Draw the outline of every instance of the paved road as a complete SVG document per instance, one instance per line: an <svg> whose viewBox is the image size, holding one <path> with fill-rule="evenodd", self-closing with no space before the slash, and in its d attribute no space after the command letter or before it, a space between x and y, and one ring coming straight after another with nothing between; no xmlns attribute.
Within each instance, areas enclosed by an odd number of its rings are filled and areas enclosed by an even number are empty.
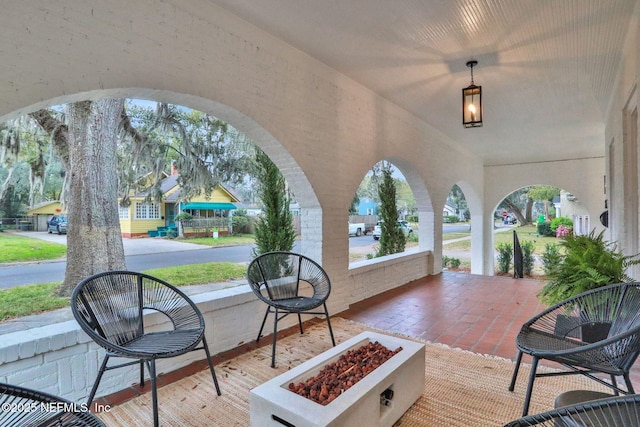
<svg viewBox="0 0 640 427"><path fill-rule="evenodd" d="M220 247L204 247L200 245L175 241L167 239L139 238L141 239L123 239L126 265L128 269L135 271L171 266L216 262L250 262L252 245L244 245ZM66 260L53 260L40 262L4 265L0 264L0 289L23 285L56 281L63 281L66 267ZM62 244L66 244L66 235L49 234L45 232L23 232L18 234ZM368 250L375 242L371 235L356 237L349 237L350 248Z"/></svg>
<svg viewBox="0 0 640 427"><path fill-rule="evenodd" d="M248 262L251 258L251 250L254 245L245 245L218 247L211 247L162 239L143 238L145 239L123 239L126 265L128 269L136 271L162 267L213 262ZM0 265L0 288L9 288L14 286L63 280L66 267L66 259L49 261ZM18 233L26 236L59 243L66 244L66 236L53 234L30 232L28 233Z"/></svg>
<svg viewBox="0 0 640 427"><path fill-rule="evenodd" d="M129 270L138 271L155 268L181 265L214 262L248 262L251 258L251 251L252 245L243 245L241 246L219 247L185 251L155 253L136 255L125 256L126 266ZM15 264L8 266L0 266L0 288L8 288L19 285L57 281L63 281L66 267L66 261L58 261L56 262L48 262L21 264Z"/></svg>

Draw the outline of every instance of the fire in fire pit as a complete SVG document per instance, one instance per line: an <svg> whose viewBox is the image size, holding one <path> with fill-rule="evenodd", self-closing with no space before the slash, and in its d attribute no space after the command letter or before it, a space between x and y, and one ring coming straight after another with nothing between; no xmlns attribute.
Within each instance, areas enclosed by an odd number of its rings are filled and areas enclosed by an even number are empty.
<svg viewBox="0 0 640 427"><path fill-rule="evenodd" d="M396 354L401 351L402 346L393 351L376 341L346 352L335 362L324 367L317 375L297 384L290 383L288 389L321 405L327 405L341 394Z"/></svg>

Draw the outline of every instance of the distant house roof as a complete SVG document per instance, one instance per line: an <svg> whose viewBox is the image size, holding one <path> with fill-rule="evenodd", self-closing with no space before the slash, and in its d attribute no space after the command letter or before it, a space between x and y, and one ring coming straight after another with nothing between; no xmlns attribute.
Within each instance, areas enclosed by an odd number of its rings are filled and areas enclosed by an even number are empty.
<svg viewBox="0 0 640 427"><path fill-rule="evenodd" d="M162 194L166 194L176 187L178 186L177 180L178 176L176 175L171 175L162 179L160 183L160 189ZM149 194L149 190L144 190L139 192L132 197L136 198L145 198Z"/></svg>
<svg viewBox="0 0 640 427"><path fill-rule="evenodd" d="M173 175L169 175L160 182L160 190L164 196L162 200L166 203L176 203L180 200L181 194L181 189L178 182L179 175L175 174ZM229 189L219 184L218 188L226 194L231 202L238 202L239 198L234 195ZM149 190L139 192L131 198L137 198L139 199L147 197ZM232 209L236 209L235 205ZM199 208L203 210L207 208ZM196 209L194 208L186 208L189 209ZM221 209L219 208L211 208L214 209Z"/></svg>
<svg viewBox="0 0 640 427"><path fill-rule="evenodd" d="M35 205L27 211L27 215L36 215L40 214L45 215L51 215L58 214L62 212L62 204L58 201L45 201Z"/></svg>

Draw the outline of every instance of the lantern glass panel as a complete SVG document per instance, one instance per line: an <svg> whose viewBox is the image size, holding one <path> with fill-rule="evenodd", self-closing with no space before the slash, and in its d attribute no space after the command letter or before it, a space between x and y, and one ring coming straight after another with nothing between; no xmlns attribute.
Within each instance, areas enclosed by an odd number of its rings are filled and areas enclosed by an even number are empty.
<svg viewBox="0 0 640 427"><path fill-rule="evenodd" d="M481 97L482 91L480 86L472 85L463 89L463 124L467 127L478 127L482 126L482 104Z"/></svg>

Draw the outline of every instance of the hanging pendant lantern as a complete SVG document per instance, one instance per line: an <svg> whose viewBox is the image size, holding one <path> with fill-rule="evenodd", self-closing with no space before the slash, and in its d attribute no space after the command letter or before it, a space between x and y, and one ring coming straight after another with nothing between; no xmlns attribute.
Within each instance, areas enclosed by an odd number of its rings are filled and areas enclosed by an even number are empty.
<svg viewBox="0 0 640 427"><path fill-rule="evenodd" d="M482 127L483 123L482 114L482 87L474 84L473 75L473 67L477 65L477 61L474 60L466 62L466 66L471 68L471 82L469 86L462 89L463 124L465 128L476 127Z"/></svg>

